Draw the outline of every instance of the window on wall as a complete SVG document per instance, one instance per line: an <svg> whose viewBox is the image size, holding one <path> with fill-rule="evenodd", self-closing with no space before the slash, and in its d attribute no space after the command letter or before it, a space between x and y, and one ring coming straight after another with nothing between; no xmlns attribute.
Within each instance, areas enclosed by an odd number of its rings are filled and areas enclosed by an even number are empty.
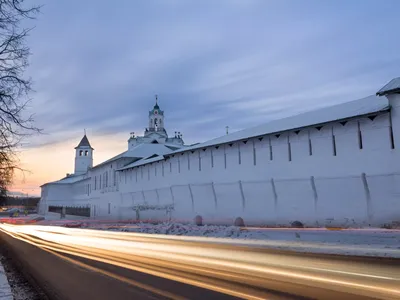
<svg viewBox="0 0 400 300"><path fill-rule="evenodd" d="M269 139L269 157L271 162L273 159L273 150L271 142L271 139Z"/></svg>
<svg viewBox="0 0 400 300"><path fill-rule="evenodd" d="M102 176L100 173L99 178L99 189L103 188L102 187Z"/></svg>
<svg viewBox="0 0 400 300"><path fill-rule="evenodd" d="M116 171L113 171L114 186L116 186L117 182L117 178Z"/></svg>
<svg viewBox="0 0 400 300"><path fill-rule="evenodd" d="M95 176L94 181L94 190L98 189L97 188L97 176Z"/></svg>
<svg viewBox="0 0 400 300"><path fill-rule="evenodd" d="M359 149L363 149L363 145L362 134L360 126L360 122L356 123L358 124L358 137Z"/></svg>
<svg viewBox="0 0 400 300"><path fill-rule="evenodd" d="M333 155L336 156L337 154L336 146L336 142L335 135L333 135L332 138L333 151Z"/></svg>
<svg viewBox="0 0 400 300"><path fill-rule="evenodd" d="M201 171L201 153L199 150L198 162L199 160L199 171Z"/></svg>
<svg viewBox="0 0 400 300"><path fill-rule="evenodd" d="M335 136L333 132L333 126L332 128L332 132L331 130L332 134L332 141L333 155L335 156L337 155L336 148L336 140Z"/></svg>
<svg viewBox="0 0 400 300"><path fill-rule="evenodd" d="M253 165L255 166L257 164L256 149L254 142L253 143Z"/></svg>
<svg viewBox="0 0 400 300"><path fill-rule="evenodd" d="M83 151L81 149L79 152L79 156L82 156L83 155Z"/></svg>
<svg viewBox="0 0 400 300"><path fill-rule="evenodd" d="M88 156L88 152L89 153L86 149L85 154L85 156Z"/></svg>
<svg viewBox="0 0 400 300"><path fill-rule="evenodd" d="M227 155L228 154L224 153L224 168L227 169Z"/></svg>
<svg viewBox="0 0 400 300"><path fill-rule="evenodd" d="M393 132L392 117L392 111L389 111L389 131L390 141L391 149L395 149L394 138Z"/></svg>

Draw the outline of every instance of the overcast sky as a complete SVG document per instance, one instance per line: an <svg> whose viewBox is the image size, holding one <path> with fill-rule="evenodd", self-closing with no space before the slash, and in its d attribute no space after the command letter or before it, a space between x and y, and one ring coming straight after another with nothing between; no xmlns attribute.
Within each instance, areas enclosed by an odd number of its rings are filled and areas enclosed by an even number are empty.
<svg viewBox="0 0 400 300"><path fill-rule="evenodd" d="M28 139L21 154L22 163L32 171L23 183L16 182L15 189L37 190L39 185L49 180L54 180L73 170L73 147L79 142L85 127L95 152L95 164L126 149L129 132L134 131L140 134L147 125L148 110L154 105L154 95L158 93L160 107L165 111L167 132L181 131L186 143L201 142L224 134L226 125L233 131L260 124L269 120L332 104L361 98L374 93L392 78L400 76L400 42L398 36L400 1L336 0L327 1L209 0L118 0L83 0L53 1L37 0L43 7L38 19L28 24L36 26L28 40L32 53L27 74L33 78L35 92L30 110L36 114L37 126L44 129L45 134Z"/></svg>

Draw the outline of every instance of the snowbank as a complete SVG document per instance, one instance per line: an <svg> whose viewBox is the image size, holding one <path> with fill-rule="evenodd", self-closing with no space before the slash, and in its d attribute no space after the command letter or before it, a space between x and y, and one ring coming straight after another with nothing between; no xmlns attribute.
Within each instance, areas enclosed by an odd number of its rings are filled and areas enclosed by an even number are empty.
<svg viewBox="0 0 400 300"><path fill-rule="evenodd" d="M176 236L197 236L208 237L210 242L237 244L243 245L304 252L350 255L390 257L396 257L400 258L400 230L372 229L330 230L324 229L282 229L260 228L244 228L232 226L219 226L207 225L203 226L187 225L177 223L149 224L144 223L128 224L122 224L118 223L110 224L96 224L82 223L82 227L101 230L107 230L153 234L158 234Z"/></svg>
<svg viewBox="0 0 400 300"><path fill-rule="evenodd" d="M261 232L255 232L243 230L239 227L229 226L204 225L204 226L187 225L176 223L166 223L151 225L153 224L140 223L130 225L128 224L103 224L99 225L91 224L85 224L83 227L104 230L113 230L125 232L132 232L152 234L160 234L184 236L195 236L218 237L243 238L253 238L257 239L262 238L267 238L269 237Z"/></svg>

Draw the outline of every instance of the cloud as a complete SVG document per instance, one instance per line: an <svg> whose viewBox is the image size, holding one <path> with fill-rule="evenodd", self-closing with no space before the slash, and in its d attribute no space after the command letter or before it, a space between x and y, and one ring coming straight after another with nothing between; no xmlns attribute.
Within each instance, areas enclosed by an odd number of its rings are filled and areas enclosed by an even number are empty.
<svg viewBox="0 0 400 300"><path fill-rule="evenodd" d="M34 80L35 91L30 111L35 113L38 127L43 128L46 134L32 137L25 146L31 150L62 146L67 140L71 145L79 142L84 128L90 129L93 139L106 140L112 135L123 138L119 145L125 145L130 131L140 133L147 125L147 113L154 103L154 94L159 94L160 104L166 115L166 125L168 132L181 131L188 144L224 135L227 124L231 131L253 126L272 119L328 105L360 98L372 94L390 79L399 75L400 60L399 41L393 38L392 30L398 25L399 1L364 1L361 9L358 3L344 1L326 2L314 0L301 1L189 1L136 1L122 0L117 3L101 0L59 2L43 0L43 9L37 20L30 23L36 26L28 41L33 53L28 73Z"/></svg>

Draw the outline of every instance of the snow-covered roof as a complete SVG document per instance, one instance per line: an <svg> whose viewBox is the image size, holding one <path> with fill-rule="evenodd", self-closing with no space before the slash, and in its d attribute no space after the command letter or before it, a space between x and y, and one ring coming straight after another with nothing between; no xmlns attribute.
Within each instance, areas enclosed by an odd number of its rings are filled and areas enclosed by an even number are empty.
<svg viewBox="0 0 400 300"><path fill-rule="evenodd" d="M387 84L379 90L376 94L376 95L381 96L386 95L392 93L400 93L400 77L392 79L388 84Z"/></svg>
<svg viewBox="0 0 400 300"><path fill-rule="evenodd" d="M149 157L155 154L158 155L162 155L167 154L173 152L174 149L169 148L169 145L162 144L142 143L143 144L139 144L130 150L124 152L114 157L99 164L94 167L95 168L99 167L105 164L116 160L122 158L142 158ZM178 148L174 144L175 149Z"/></svg>
<svg viewBox="0 0 400 300"><path fill-rule="evenodd" d="M163 155L159 155L159 156L152 157L152 156L145 158L143 158L132 163L117 170L120 171L125 170L131 168L146 164L159 161L164 159L164 157Z"/></svg>
<svg viewBox="0 0 400 300"><path fill-rule="evenodd" d="M86 179L86 174L81 174L83 175L72 175L68 176L56 181L46 183L41 186L43 186L49 184L68 184L73 183Z"/></svg>
<svg viewBox="0 0 400 300"><path fill-rule="evenodd" d="M133 157L140 157L140 158L144 157L148 157L154 154L156 154L160 155L170 153L172 150L170 148L163 144L142 143L136 146L127 152L130 152Z"/></svg>
<svg viewBox="0 0 400 300"><path fill-rule="evenodd" d="M281 119L273 120L261 125L251 128L239 131L213 139L209 141L180 149L171 153L177 153L206 147L221 144L227 143L259 136L292 130L325 123L347 119L359 116L366 115L383 111L388 110L390 106L387 98L373 95L368 97L333 106L323 108Z"/></svg>

